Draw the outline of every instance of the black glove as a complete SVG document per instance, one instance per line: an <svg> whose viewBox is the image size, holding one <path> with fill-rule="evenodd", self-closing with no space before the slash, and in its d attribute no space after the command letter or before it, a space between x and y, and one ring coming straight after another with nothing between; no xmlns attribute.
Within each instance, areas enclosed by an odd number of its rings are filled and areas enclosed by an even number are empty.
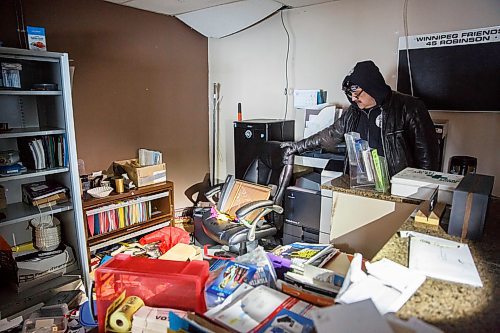
<svg viewBox="0 0 500 333"><path fill-rule="evenodd" d="M293 164L293 156L298 153L298 147L296 142L284 142L280 144L280 148L283 149L282 155L283 157L283 164L288 165Z"/></svg>

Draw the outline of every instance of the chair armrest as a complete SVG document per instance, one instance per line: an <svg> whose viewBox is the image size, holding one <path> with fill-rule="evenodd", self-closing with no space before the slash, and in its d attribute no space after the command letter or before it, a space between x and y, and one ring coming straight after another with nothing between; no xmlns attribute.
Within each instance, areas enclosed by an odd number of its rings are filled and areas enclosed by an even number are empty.
<svg viewBox="0 0 500 333"><path fill-rule="evenodd" d="M209 202L213 204L213 205L217 205L217 203L214 199L214 195L215 196L220 193L222 188L223 184L218 184L214 186L205 193L205 196Z"/></svg>
<svg viewBox="0 0 500 333"><path fill-rule="evenodd" d="M238 209L235 213L239 220L244 220L246 216L257 209L266 208L268 208L272 210L273 206L276 206L278 210L275 210L278 213L282 213L283 209L282 207L275 205L274 204L272 200L258 200L260 201L256 201L248 203ZM280 209L282 210L280 212L279 209Z"/></svg>
<svg viewBox="0 0 500 333"><path fill-rule="evenodd" d="M273 211L277 212L279 214L283 213L283 209L280 205L276 205L270 200L261 200L259 201L251 202L239 208L235 213L238 219L238 221L246 227L250 229L248 233L248 240L251 241L255 240L255 231L259 221L262 217ZM249 222L246 220L246 216L257 209L261 209L261 211L253 220Z"/></svg>

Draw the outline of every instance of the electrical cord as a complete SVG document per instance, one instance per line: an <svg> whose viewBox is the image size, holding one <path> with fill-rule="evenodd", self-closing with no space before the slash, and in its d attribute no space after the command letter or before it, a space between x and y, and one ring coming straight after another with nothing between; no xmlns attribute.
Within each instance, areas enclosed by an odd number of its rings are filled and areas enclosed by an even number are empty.
<svg viewBox="0 0 500 333"><path fill-rule="evenodd" d="M409 0L405 0L403 9L403 13L404 31L406 43L406 52L408 71L409 75L410 87L411 95L414 96L413 80L412 75L410 59L409 52L408 31L408 4Z"/></svg>
<svg viewBox="0 0 500 333"><path fill-rule="evenodd" d="M281 136L282 142L284 139L284 135L283 137L284 129L284 124L287 117L288 105L288 86L289 82L288 73L288 64L289 60L290 44L290 36L283 19L283 10L287 8L285 6L280 12L281 22L287 36L287 49L285 63L285 86L284 90L285 98L285 110L282 124L281 125Z"/></svg>
<svg viewBox="0 0 500 333"><path fill-rule="evenodd" d="M21 26L22 20L20 16L19 11L20 4L17 0L14 4L14 6L16 17L17 33L18 37L19 45L20 48L24 48L23 41L22 37L21 39L23 29Z"/></svg>

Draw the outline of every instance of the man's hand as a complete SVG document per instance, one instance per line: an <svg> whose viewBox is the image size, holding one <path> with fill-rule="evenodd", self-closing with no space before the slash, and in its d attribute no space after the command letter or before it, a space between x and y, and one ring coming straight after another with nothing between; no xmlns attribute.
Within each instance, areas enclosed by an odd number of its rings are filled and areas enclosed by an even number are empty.
<svg viewBox="0 0 500 333"><path fill-rule="evenodd" d="M296 143L297 142L284 142L280 144L280 148L284 150L282 156L283 154L283 164L287 165L292 164L293 164L293 158L294 154L298 153L298 147Z"/></svg>

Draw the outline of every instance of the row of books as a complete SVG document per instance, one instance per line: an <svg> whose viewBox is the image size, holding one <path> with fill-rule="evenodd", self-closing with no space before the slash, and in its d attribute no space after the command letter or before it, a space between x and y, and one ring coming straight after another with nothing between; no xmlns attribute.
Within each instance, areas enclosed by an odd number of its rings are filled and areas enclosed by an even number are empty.
<svg viewBox="0 0 500 333"><path fill-rule="evenodd" d="M152 213L151 201L146 202L141 202L133 203L113 209L102 211L87 215L87 223L90 236L99 235L136 224L145 222L151 219Z"/></svg>
<svg viewBox="0 0 500 333"><path fill-rule="evenodd" d="M29 183L21 185L22 195L23 202L36 207L41 208L52 206L56 204L67 202L69 199L68 195L69 191L67 187L56 182L52 181L41 181L39 182Z"/></svg>
<svg viewBox="0 0 500 333"><path fill-rule="evenodd" d="M64 167L68 166L67 142L64 135L47 135L45 136L17 138L18 147L21 161L28 169L33 169L38 170L47 168Z"/></svg>

